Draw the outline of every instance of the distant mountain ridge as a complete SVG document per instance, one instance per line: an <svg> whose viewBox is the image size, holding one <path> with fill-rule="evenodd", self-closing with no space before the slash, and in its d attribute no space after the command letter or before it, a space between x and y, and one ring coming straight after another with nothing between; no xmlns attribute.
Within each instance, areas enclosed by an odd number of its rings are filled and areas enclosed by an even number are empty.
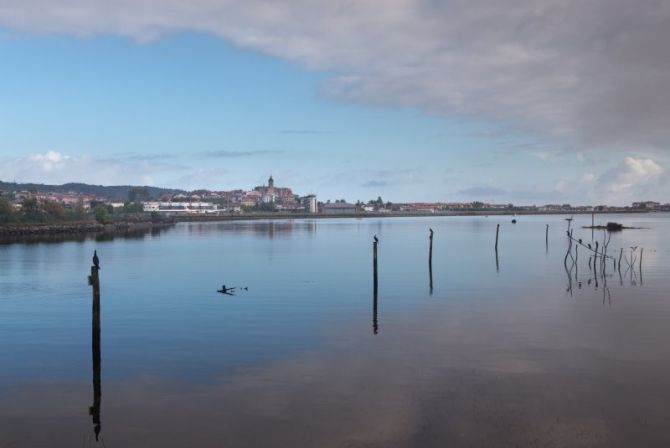
<svg viewBox="0 0 670 448"><path fill-rule="evenodd" d="M64 193L73 192L81 194L86 194L95 195L96 197L112 199L123 201L127 201L129 191L133 188L145 188L149 191L150 196L156 198L164 194L171 194L184 193L184 190L147 186L135 186L127 185L113 186L93 185L82 183L68 183L60 185L51 185L35 183L17 183L0 181L0 190L9 191L34 191L42 193L46 193L50 192L57 193Z"/></svg>

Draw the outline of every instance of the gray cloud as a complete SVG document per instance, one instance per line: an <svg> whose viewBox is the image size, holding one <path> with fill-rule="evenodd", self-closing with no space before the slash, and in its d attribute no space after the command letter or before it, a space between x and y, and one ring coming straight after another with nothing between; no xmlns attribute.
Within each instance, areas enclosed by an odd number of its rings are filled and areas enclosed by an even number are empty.
<svg viewBox="0 0 670 448"><path fill-rule="evenodd" d="M147 41L168 33L191 31L210 33L242 46L300 63L308 69L335 72L323 86L325 94L358 102L416 107L438 115L492 119L513 125L517 129L539 132L577 148L603 147L626 149L632 146L647 149L666 149L670 131L670 4L665 0L594 0L587 2L576 0L497 0L436 2L403 0L342 2L282 1L182 0L4 0L0 13L0 24L18 30L76 35L116 34Z"/></svg>

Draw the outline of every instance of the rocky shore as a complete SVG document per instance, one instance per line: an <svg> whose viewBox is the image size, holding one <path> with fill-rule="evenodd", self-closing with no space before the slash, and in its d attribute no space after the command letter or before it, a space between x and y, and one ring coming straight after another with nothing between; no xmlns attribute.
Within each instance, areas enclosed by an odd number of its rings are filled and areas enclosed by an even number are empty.
<svg viewBox="0 0 670 448"><path fill-rule="evenodd" d="M109 224L103 224L91 222L79 223L47 224L23 225L6 225L0 226L0 237L32 236L33 235L65 235L80 234L103 233L107 234L124 233L139 231L146 231L164 228L172 226L174 222L155 222L148 221L144 222L121 222Z"/></svg>

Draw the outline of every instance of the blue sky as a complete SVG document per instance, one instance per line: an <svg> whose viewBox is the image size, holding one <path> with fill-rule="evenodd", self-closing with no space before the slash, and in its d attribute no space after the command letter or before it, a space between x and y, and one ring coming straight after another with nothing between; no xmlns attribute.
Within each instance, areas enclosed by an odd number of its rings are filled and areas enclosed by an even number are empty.
<svg viewBox="0 0 670 448"><path fill-rule="evenodd" d="M529 78L536 68L528 63L528 49L506 46L490 54L450 49L448 63L398 53L401 44L443 59L432 43L447 41L449 36L427 35L420 40L391 42L397 47L362 49L368 40L348 41L349 34L319 35L335 19L315 16L324 23L319 29L300 30L302 23L279 23L295 34L288 40L286 32L264 23L269 5L237 12L247 23L243 34L231 24L212 30L198 21L172 24L156 31L151 3L138 19L121 16L110 24L94 10L91 17L63 21L58 9L40 16L38 0L31 0L32 9L17 3L0 12L0 180L57 183L72 181L106 184L143 184L190 189L250 189L273 174L278 184L292 187L299 194L315 193L322 199L366 200L380 196L393 201L450 201L614 203L647 198L663 201L667 191L665 134L631 126L654 141L606 127L620 118L578 120L599 105L602 98L582 104L547 95L550 90L555 96L580 69L560 74L539 73ZM578 82L567 91L571 96L585 87ZM70 0L68 6L86 13L86 8ZM471 61L488 58L481 67ZM337 23L351 19L340 14ZM498 71L485 71L492 64Z"/></svg>

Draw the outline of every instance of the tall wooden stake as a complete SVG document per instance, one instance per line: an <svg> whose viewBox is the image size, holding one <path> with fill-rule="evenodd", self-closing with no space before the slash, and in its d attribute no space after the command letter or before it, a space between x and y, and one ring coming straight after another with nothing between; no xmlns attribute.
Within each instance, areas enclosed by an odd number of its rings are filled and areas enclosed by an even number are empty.
<svg viewBox="0 0 670 448"><path fill-rule="evenodd" d="M432 265L433 241L433 233L434 233L432 229L428 229L430 230L429 241L429 291L432 296L433 290L433 286Z"/></svg>
<svg viewBox="0 0 670 448"><path fill-rule="evenodd" d="M548 238L549 224L546 224L545 241L546 249L548 252Z"/></svg>
<svg viewBox="0 0 670 448"><path fill-rule="evenodd" d="M93 404L89 409L89 414L91 415L94 426L94 430L96 441L98 441L101 428L101 421L100 417L101 405L101 336L100 313L100 295L99 268L92 265L89 282L92 287L92 359L93 381Z"/></svg>
<svg viewBox="0 0 670 448"><path fill-rule="evenodd" d="M496 231L495 248L496 253L498 250L498 244L499 234L500 224L497 224Z"/></svg>
<svg viewBox="0 0 670 448"><path fill-rule="evenodd" d="M378 273L377 262L378 242L375 236L375 240L373 243L373 334L378 334Z"/></svg>

